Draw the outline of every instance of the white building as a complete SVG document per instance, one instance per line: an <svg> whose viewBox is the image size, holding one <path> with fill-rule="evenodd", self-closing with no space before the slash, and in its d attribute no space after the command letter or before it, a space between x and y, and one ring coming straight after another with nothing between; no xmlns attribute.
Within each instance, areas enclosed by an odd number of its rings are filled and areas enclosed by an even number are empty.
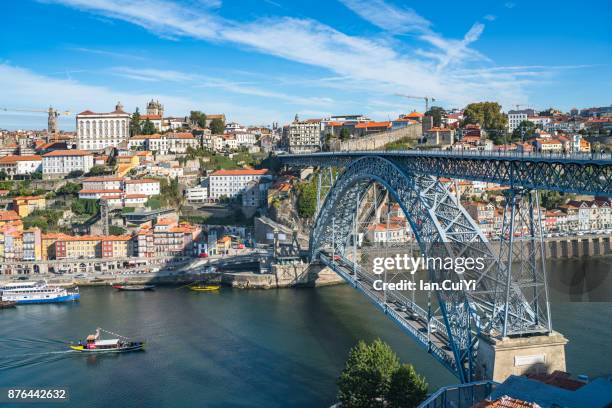
<svg viewBox="0 0 612 408"><path fill-rule="evenodd" d="M81 171L86 174L93 166L94 159L92 152L81 150L56 150L43 155L43 165L42 163L43 177L46 178L61 177L66 175L73 171Z"/></svg>
<svg viewBox="0 0 612 408"><path fill-rule="evenodd" d="M22 156L12 155L0 157L0 171L4 171L10 179L17 175L29 175L42 169L42 157L37 155L26 155Z"/></svg>
<svg viewBox="0 0 612 408"><path fill-rule="evenodd" d="M151 179L138 179L136 180L126 180L125 183L124 192L129 195L130 194L140 194L148 196L156 195L160 195L160 184L159 180Z"/></svg>
<svg viewBox="0 0 612 408"><path fill-rule="evenodd" d="M235 132L234 135L238 146L245 147L250 147L254 145L257 141L256 135L254 133L246 132Z"/></svg>
<svg viewBox="0 0 612 408"><path fill-rule="evenodd" d="M513 132L520 124L522 121L526 121L529 116L535 116L535 113L533 109L526 109L524 110L512 110L508 111L508 128L509 132Z"/></svg>
<svg viewBox="0 0 612 408"><path fill-rule="evenodd" d="M210 198L214 199L218 199L222 197L234 198L245 191L249 185L250 182L254 181L258 183L264 180L270 180L271 178L267 169L256 170L252 169L243 169L239 170L219 170L212 173L209 178Z"/></svg>
<svg viewBox="0 0 612 408"><path fill-rule="evenodd" d="M121 190L124 178L119 177L90 177L83 180L82 184L83 190Z"/></svg>
<svg viewBox="0 0 612 408"><path fill-rule="evenodd" d="M129 139L128 146L131 149L136 149L152 151L158 153L156 154L165 155L170 153L181 154L186 152L188 147L197 148L198 146L198 140L190 133L169 133L161 135L159 134L147 135L138 135Z"/></svg>
<svg viewBox="0 0 612 408"><path fill-rule="evenodd" d="M116 147L123 141L128 139L129 135L129 128L130 114L123 111L123 106L119 102L116 107L115 111L108 113L97 113L87 110L76 115L77 143L79 149L88 150L101 150L109 146Z"/></svg>
<svg viewBox="0 0 612 408"><path fill-rule="evenodd" d="M185 196L187 201L191 203L199 203L206 202L209 198L209 191L208 187L204 186L197 186L190 188L186 189Z"/></svg>
<svg viewBox="0 0 612 408"><path fill-rule="evenodd" d="M319 119L310 119L299 121L297 114L294 122L289 125L287 129L288 134L287 137L288 148L290 153L306 153L320 150L322 142L321 138L323 127L322 121Z"/></svg>

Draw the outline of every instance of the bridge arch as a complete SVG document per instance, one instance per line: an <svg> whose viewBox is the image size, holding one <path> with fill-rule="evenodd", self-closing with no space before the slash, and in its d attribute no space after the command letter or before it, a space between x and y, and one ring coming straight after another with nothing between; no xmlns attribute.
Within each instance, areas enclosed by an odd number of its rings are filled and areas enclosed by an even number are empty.
<svg viewBox="0 0 612 408"><path fill-rule="evenodd" d="M313 260L330 251L336 254L345 255L353 232L353 222L358 213L360 200L373 182L382 185L399 205L411 226L422 253L426 256L455 257L483 257L486 261L486 270L476 273L466 273L460 277L451 271L429 270L429 281L438 282L443 280L474 279L478 282L478 294L461 291L439 291L435 293L454 360L451 367L463 381L470 381L474 375L473 360L476 347L476 334L482 329L492 327L499 318L496 307L501 300L504 279L499 279L498 260L488 241L474 221L445 185L439 181L436 177L408 172L391 161L379 156L366 156L349 163L334 183L317 215L310 239L310 254ZM521 294L519 289L515 293L518 307L522 307ZM512 310L510 316L520 316L522 311Z"/></svg>

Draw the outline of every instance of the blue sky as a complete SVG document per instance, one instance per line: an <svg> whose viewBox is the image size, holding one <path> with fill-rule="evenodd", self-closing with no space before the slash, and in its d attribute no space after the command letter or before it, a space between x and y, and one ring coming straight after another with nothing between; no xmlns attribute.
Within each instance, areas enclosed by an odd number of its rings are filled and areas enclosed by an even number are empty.
<svg viewBox="0 0 612 408"><path fill-rule="evenodd" d="M469 101L496 100L507 109L519 103L537 108L610 105L612 89L612 31L608 18L612 12L612 3L605 1L560 2L556 1L453 1L331 0L292 1L274 0L53 0L4 2L3 27L0 33L0 108L44 108L50 105L74 112L85 110L110 111L119 100L127 110L143 109L150 98L160 99L169 115L186 115L190 109L214 113L224 112L229 119L249 124L287 123L298 113L303 117L320 117L331 114L364 113L375 119L387 119L412 110L423 110L423 102L399 97L396 93L433 96L446 108L465 106ZM45 115L0 113L0 128L45 128ZM64 129L74 128L74 117L63 118L60 123Z"/></svg>

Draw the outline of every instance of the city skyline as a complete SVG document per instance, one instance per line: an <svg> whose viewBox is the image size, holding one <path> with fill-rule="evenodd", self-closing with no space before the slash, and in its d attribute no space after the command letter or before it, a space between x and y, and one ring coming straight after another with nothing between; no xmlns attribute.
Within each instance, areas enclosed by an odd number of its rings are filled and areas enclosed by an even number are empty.
<svg viewBox="0 0 612 408"><path fill-rule="evenodd" d="M498 100L507 111L517 104L541 108L553 107L564 109L610 104L606 96L612 88L612 82L606 79L610 61L609 29L601 6L568 10L544 3L507 2L433 5L384 1L341 0L319 7L311 3L249 2L238 5L214 0L183 2L152 0L120 2L113 0L52 0L48 1L11 3L7 9L14 18L7 20L0 51L0 107L42 109L51 106L76 113L82 110L111 111L118 100L132 113L137 105L142 111L150 98L160 99L169 115L186 115L191 110L228 114L228 119L250 124L288 123L296 113L305 118L347 113L364 113L375 119L387 119L412 110L423 111L423 102L403 98L395 93L434 96L443 108L460 108L473 101ZM2 113L0 119L5 128L44 128L46 115ZM61 129L74 130L74 116L59 119Z"/></svg>

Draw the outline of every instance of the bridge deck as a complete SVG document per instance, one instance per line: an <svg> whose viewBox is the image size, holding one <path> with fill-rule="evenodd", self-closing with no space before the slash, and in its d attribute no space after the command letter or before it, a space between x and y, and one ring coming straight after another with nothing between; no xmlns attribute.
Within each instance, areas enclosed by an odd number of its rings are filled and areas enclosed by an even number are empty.
<svg viewBox="0 0 612 408"><path fill-rule="evenodd" d="M612 153L593 154L581 153L576 154L544 153L519 153L496 151L432 150L406 150L404 151L368 151L330 152L303 154L280 155L279 158L285 165L327 167L344 167L359 159L370 158L373 164L380 158L390 161L404 171L415 174L423 174L435 176L496 183L505 186L612 197Z"/></svg>
<svg viewBox="0 0 612 408"><path fill-rule="evenodd" d="M374 289L373 284L379 278L356 265L348 259L340 255L331 256L327 253L320 253L320 261L329 267L360 291L415 340L455 375L457 375L456 363L450 347L445 326L442 322L435 318L431 317L428 331L428 313L410 299L395 291L382 291Z"/></svg>

